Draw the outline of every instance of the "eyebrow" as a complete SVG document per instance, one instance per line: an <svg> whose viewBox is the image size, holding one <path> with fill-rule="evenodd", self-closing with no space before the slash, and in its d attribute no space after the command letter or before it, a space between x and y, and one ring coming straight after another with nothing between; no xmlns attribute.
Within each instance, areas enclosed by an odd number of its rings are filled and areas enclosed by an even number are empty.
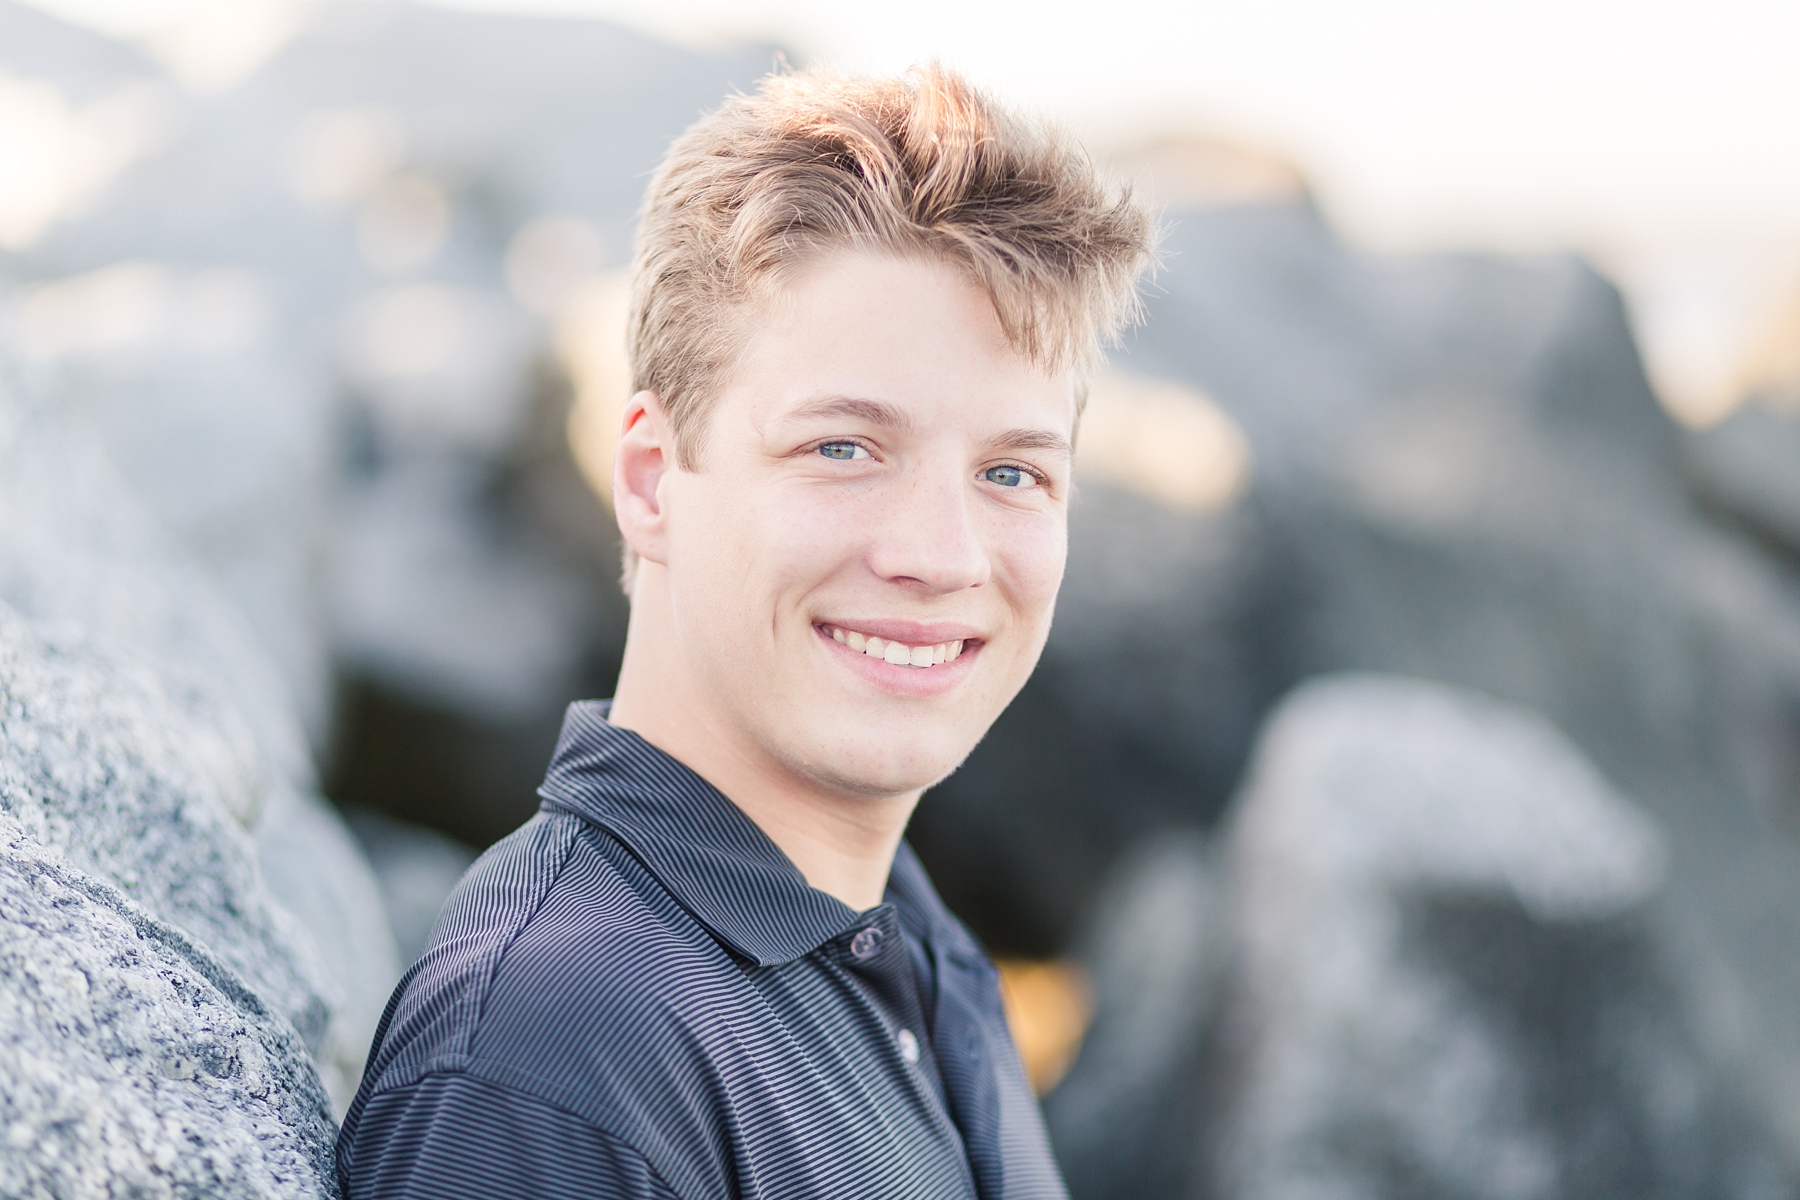
<svg viewBox="0 0 1800 1200"><path fill-rule="evenodd" d="M860 398L832 396L812 401L789 414L790 419L803 420L824 417L840 417L864 421L872 424L904 431L912 428L913 422L908 414L898 407L884 402Z"/></svg>
<svg viewBox="0 0 1800 1200"><path fill-rule="evenodd" d="M1015 429L1000 435L992 443L999 448L1023 451L1028 450L1044 450L1072 456L1073 452L1069 439L1060 434L1051 431L1028 429Z"/></svg>
<svg viewBox="0 0 1800 1200"><path fill-rule="evenodd" d="M915 423L910 415L899 407L885 402L853 397L831 396L811 401L789 414L789 419L802 420L830 417L848 418L905 432L914 428ZM1049 430L1019 428L1007 431L994 438L990 444L999 449L1022 451L1037 450L1053 452L1072 457L1073 451L1069 438Z"/></svg>

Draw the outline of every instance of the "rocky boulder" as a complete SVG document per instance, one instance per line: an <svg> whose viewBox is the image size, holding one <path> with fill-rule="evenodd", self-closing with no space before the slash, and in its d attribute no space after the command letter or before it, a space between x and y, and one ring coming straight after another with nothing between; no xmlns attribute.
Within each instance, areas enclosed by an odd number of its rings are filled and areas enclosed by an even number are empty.
<svg viewBox="0 0 1800 1200"><path fill-rule="evenodd" d="M0 391L0 603L5 605L7 728L2 754L17 768L9 812L74 866L108 883L231 965L271 1009L293 1024L313 1054L338 1112L353 1096L370 1040L399 968L378 885L357 843L318 793L304 732L282 680L248 625L135 498L82 427L80 414L12 389Z"/></svg>
<svg viewBox="0 0 1800 1200"><path fill-rule="evenodd" d="M1747 403L1713 427L1688 436L1686 462L1690 483L1701 501L1788 555L1800 560L1800 408L1780 408L1753 402Z"/></svg>
<svg viewBox="0 0 1800 1200"><path fill-rule="evenodd" d="M1216 865L1199 855L1149 860L1094 938L1102 1007L1095 1033L1135 1049L1145 1068L1122 1085L1115 1065L1131 1057L1093 1043L1049 1102L1050 1120L1079 1195L1387 1197L1768 1196L1788 1194L1784 1168L1742 1087L1708 1058L1672 975L1656 920L1669 854L1661 831L1542 718L1468 692L1389 676L1346 676L1310 682L1275 710L1219 836ZM1106 1118L1091 1102L1109 1087L1124 1112L1149 1112L1167 1136L1108 1180ZM1203 964L1161 973L1163 996L1141 986L1154 959ZM1190 946L1184 959L1150 950L1166 937ZM1079 1156L1098 1153L1098 1172Z"/></svg>
<svg viewBox="0 0 1800 1200"><path fill-rule="evenodd" d="M0 1157L0 1194L19 1196L230 1197L245 1200L306 1200L337 1195L332 1156L335 1132L331 1108L307 1050L288 1021L271 1009L234 969L184 933L33 837L13 815L10 806L23 789L8 762L0 763L0 787L8 796L0 821L0 1074L0 1127L7 1143Z"/></svg>
<svg viewBox="0 0 1800 1200"><path fill-rule="evenodd" d="M216 706L204 687L167 676L137 656L100 644L65 627L33 629L9 609L0 608L0 758L8 768L0 806L34 840L59 852L76 868L111 883L145 910L193 935L243 977L315 1048L321 1044L330 1018L310 940L264 890L248 828L265 787L249 732L235 714Z"/></svg>
<svg viewBox="0 0 1800 1200"><path fill-rule="evenodd" d="M325 1049L334 1017L309 935L263 889L244 808L259 794L254 744L241 720L210 705L206 690L170 680L142 658L63 629L36 629L0 605L0 911L6 926L0 958L0 1118L10 1148L0 1164L0 1192L10 1195L95 1195L297 1197L335 1194L330 1167L332 1108L312 1055Z"/></svg>

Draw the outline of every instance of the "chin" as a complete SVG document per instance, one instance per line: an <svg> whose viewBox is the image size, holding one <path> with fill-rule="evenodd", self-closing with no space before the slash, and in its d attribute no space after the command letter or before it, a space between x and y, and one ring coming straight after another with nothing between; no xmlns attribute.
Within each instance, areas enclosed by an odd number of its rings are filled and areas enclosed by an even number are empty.
<svg viewBox="0 0 1800 1200"><path fill-rule="evenodd" d="M805 772L832 790L875 798L903 795L931 787L953 772L972 750L978 738L923 737L890 744L889 752L871 755L863 749L853 751L821 742L816 753L805 758ZM884 734L872 734L863 745L881 736L892 739L891 725Z"/></svg>

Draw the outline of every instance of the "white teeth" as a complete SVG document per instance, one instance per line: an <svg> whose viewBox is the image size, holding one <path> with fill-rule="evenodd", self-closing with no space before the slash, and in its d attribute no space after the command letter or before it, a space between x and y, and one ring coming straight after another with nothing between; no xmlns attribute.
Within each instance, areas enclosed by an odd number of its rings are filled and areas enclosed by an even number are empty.
<svg viewBox="0 0 1800 1200"><path fill-rule="evenodd" d="M965 644L962 640L928 645L913 646L836 627L822 627L828 629L833 639L855 651L884 661L892 665L924 668L944 663L959 658Z"/></svg>

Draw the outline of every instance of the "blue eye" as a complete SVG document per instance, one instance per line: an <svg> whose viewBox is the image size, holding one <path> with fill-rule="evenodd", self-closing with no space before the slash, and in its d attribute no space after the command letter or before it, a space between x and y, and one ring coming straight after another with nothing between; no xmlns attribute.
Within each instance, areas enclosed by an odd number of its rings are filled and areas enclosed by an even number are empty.
<svg viewBox="0 0 1800 1200"><path fill-rule="evenodd" d="M982 473L982 478L1004 487L1016 487L1027 486L1035 482L1031 476L1017 466L1003 466L991 467Z"/></svg>
<svg viewBox="0 0 1800 1200"><path fill-rule="evenodd" d="M866 449L856 443L848 442L833 442L824 444L818 447L818 453L825 457L837 460L849 460L859 457L869 457Z"/></svg>

